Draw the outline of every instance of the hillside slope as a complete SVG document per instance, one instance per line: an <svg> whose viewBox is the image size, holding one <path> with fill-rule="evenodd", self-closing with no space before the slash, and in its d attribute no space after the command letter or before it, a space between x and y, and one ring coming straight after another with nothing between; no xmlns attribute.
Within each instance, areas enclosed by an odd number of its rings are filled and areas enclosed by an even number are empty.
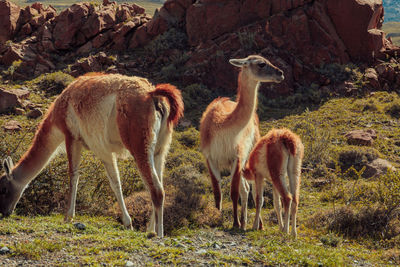
<svg viewBox="0 0 400 267"><path fill-rule="evenodd" d="M386 22L388 23L384 23L382 29L387 33L387 37L392 39L393 43L399 46L400 46L400 22Z"/></svg>

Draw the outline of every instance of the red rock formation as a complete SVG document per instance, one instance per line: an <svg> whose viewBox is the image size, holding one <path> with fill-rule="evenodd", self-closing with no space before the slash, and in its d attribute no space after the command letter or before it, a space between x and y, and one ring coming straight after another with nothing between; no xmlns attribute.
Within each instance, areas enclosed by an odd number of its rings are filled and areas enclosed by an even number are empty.
<svg viewBox="0 0 400 267"><path fill-rule="evenodd" d="M382 0L167 0L161 8L156 11L152 19L144 13L144 9L134 4L118 4L105 0L103 4L96 8L88 3L75 4L57 16L53 8L36 3L21 10L17 6L5 1L0 2L0 19L5 27L0 28L0 62L7 66L20 58L23 62L13 76L21 79L56 69L54 58L60 58L59 62L77 56L85 55L96 49L102 51L127 51L148 44L151 40L172 28L176 28L187 35L188 46L183 48L188 59L185 64L184 74L179 79L185 83L202 83L212 87L219 87L229 90L236 87L236 69L229 65L228 60L233 57L244 57L251 53L262 54L285 71L286 80L272 91L264 85L263 91L270 96L290 94L296 89L314 83L328 91L332 88L346 92L354 90L347 84L331 84L330 80L316 70L325 64L335 63L344 64L353 61L371 65L375 59L386 59L386 55L393 55L400 52L400 48L393 45L380 29L383 17ZM370 71L367 76L370 86L384 89L393 83L400 84L400 77L397 70L385 65L378 70L376 78ZM135 63L129 62L130 66L140 66L145 69L159 69L169 64L178 53L173 48L161 55L137 58ZM75 75L84 71L101 69L105 67L92 58L75 70ZM5 45L5 40L13 40L13 43Z"/></svg>
<svg viewBox="0 0 400 267"><path fill-rule="evenodd" d="M111 49L123 52L127 47L132 36L137 28L149 21L150 17L145 14L143 8L135 4L124 4L118 5L114 2L106 2L97 8L88 3L81 3L73 5L56 16L55 10L51 6L46 8L41 3L35 3L22 9L6 1L1 1L0 14L4 14L0 18L7 27L0 27L0 39L5 41L0 43L0 62L7 67L17 60L22 60L22 64L14 71L13 78L18 79L24 79L54 70L56 65L55 58L61 58L60 53L70 52L67 57L78 55L86 55L94 49ZM5 44L6 39L14 41Z"/></svg>
<svg viewBox="0 0 400 267"><path fill-rule="evenodd" d="M379 30L381 28L383 20L383 6L381 0L370 1L370 0L355 1L343 0L331 0L326 2L327 12L333 23L338 34L345 44L348 53L353 60L370 61L379 56L385 45L385 36L383 31Z"/></svg>
<svg viewBox="0 0 400 267"><path fill-rule="evenodd" d="M0 43L3 43L13 38L15 34L17 27L17 22L19 18L20 14L20 7L10 2L6 1L0 1L0 26L1 24L0 31Z"/></svg>

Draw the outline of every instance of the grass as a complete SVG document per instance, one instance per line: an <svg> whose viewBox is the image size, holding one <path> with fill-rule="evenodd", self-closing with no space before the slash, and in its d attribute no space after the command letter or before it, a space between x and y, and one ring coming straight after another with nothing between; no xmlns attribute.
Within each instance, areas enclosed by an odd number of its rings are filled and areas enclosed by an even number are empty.
<svg viewBox="0 0 400 267"><path fill-rule="evenodd" d="M139 254L151 265L163 264L176 265L198 264L205 262L215 265L251 265L256 264L279 265L337 266L367 263L375 265L388 264L384 256L385 250L371 250L360 243L338 237L332 234L328 237L342 240L340 246L333 246L322 240L327 236L301 226L300 237L296 241L278 232L276 227L268 226L265 231L248 231L237 234L233 234L233 238L240 237L238 246L242 246L244 241L248 245L246 250L228 252L217 248L214 244L220 244L223 248L224 236L213 242L206 241L216 230L184 230L177 236L169 236L162 239L147 239L145 233L121 229L120 225L112 219L105 217L77 216L76 220L87 225L87 230L77 230L70 224L64 224L62 216L57 215L29 217L13 215L9 218L3 220L0 229L3 245L7 245L11 249L12 253L8 255L0 255L0 260L6 257L13 259L28 259L37 264L46 259L51 264L68 264L68 260L73 259L73 264L93 264L122 265L128 260L135 260L135 255ZM193 245L192 236L199 236L203 241L198 245ZM8 238L12 231L13 240Z"/></svg>
<svg viewBox="0 0 400 267"><path fill-rule="evenodd" d="M125 230L119 222L118 212L112 212L115 200L101 164L90 152L84 152L81 167L81 177L78 193L76 221L84 223L88 228L79 231L70 223L64 223L62 213L66 204L65 197L68 186L66 155L57 156L50 164L28 187L19 203L15 214L1 221L0 228L0 247L6 245L11 249L11 254L0 255L0 263L6 259L18 261L29 260L33 264L47 263L54 265L78 264L83 265L124 265L128 259L139 265L202 265L306 265L317 266L360 265L400 265L400 239L398 207L400 195L391 191L399 192L400 181L398 173L367 179L362 177L362 169L369 160L378 156L386 159L399 169L400 163L400 139L398 109L400 98L397 93L379 92L365 96L329 99L310 109L305 105L294 112L276 105L272 109L267 105L263 106L260 124L261 134L265 134L273 127L287 127L301 136L305 146L298 224L298 239L294 240L278 231L272 205L266 192L267 203L262 212L265 227L265 231L231 231L232 206L229 199L229 182L226 177L222 180L223 198L223 210L220 214L214 207L207 170L199 148L198 118L206 105L215 95L205 87L197 84L183 89L183 96L190 109L185 115L196 126L186 129L178 129L174 134L170 152L167 158L164 183L167 195L165 217L166 239L148 238L144 231L150 208L147 192L143 193L144 187L133 160L122 160L118 162L128 209L137 224L134 231ZM28 147L33 137L33 131L41 119L29 120L24 116L10 113L0 115L0 126L10 119L18 120L24 129L19 132L9 133L0 128L0 157L10 154L16 161ZM29 100L45 109L56 97L43 90L39 81L53 83L54 79L44 77L23 83L10 83L2 85L10 90L24 86L32 88ZM371 148L362 148L347 145L344 134L352 129L374 129L378 136ZM382 228L352 228L367 221L372 215L389 223ZM250 208L248 229L253 221L255 210ZM379 229L371 235L360 234L352 235L347 233L364 233L372 229ZM375 210L375 205L384 212L367 213ZM136 200L144 196L142 203ZM189 106L196 101L201 104ZM360 163L356 166L354 159Z"/></svg>

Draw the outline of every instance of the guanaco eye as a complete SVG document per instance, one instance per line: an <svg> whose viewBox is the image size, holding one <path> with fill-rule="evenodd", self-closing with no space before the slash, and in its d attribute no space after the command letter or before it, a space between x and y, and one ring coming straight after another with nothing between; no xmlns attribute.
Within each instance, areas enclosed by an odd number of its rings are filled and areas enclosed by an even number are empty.
<svg viewBox="0 0 400 267"><path fill-rule="evenodd" d="M0 189L0 195L3 195L7 193L7 189L8 188L4 187Z"/></svg>
<svg viewBox="0 0 400 267"><path fill-rule="evenodd" d="M266 63L264 62L260 63L258 63L258 67L260 68L264 68L266 65Z"/></svg>

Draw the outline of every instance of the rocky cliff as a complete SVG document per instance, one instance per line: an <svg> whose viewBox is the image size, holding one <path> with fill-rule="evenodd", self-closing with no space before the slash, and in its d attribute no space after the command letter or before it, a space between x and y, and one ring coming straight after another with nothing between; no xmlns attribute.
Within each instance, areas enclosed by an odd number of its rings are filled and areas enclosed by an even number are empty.
<svg viewBox="0 0 400 267"><path fill-rule="evenodd" d="M155 71L171 65L181 71L173 78L182 84L203 83L210 87L218 87L231 90L236 87L236 70L228 64L228 59L234 57L244 57L251 53L260 54L268 58L285 71L285 82L278 86L270 95L284 95L293 93L297 88L315 83L319 86L336 86L318 69L329 64L344 64L355 62L365 67L376 64L381 59L385 60L397 54L400 50L385 38L385 33L380 30L385 16L381 0L199 0L168 0L152 18L146 14L144 9L134 4L118 4L104 0L103 6L84 3L75 4L57 15L53 8L36 3L23 9L7 1L0 1L0 24L5 26L0 28L0 62L7 67L14 63L13 78L24 79L65 67L65 61L72 64L68 71L76 75L89 71L98 71L115 64L113 71L132 73L130 68ZM178 32L185 41L181 47L153 48L152 55L146 54L136 58L131 56L155 39L172 31ZM74 60L98 51L119 53L119 60L110 60L105 53L77 61L84 64L75 64ZM400 77L394 68L392 82L400 84ZM385 76L388 71L386 66L382 72ZM124 58L129 58L129 62L124 62ZM173 66L178 57L179 62Z"/></svg>

